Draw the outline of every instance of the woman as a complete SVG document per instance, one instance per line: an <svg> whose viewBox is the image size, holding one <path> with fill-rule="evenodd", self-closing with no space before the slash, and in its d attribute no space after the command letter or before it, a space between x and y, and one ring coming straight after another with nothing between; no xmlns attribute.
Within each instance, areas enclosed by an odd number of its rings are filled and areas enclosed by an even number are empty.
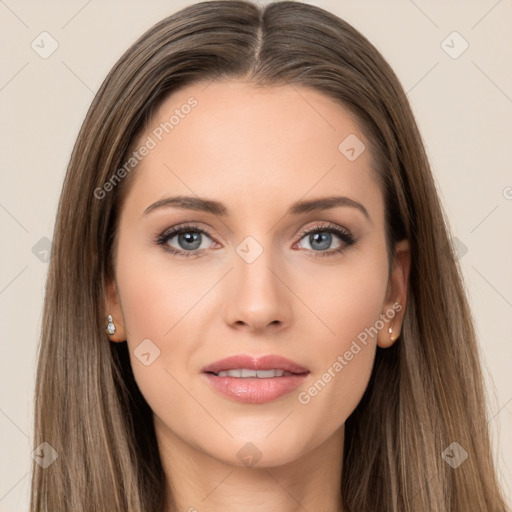
<svg viewBox="0 0 512 512"><path fill-rule="evenodd" d="M474 327L442 211L417 126L398 79L378 51L350 25L318 7L285 1L261 7L246 1L213 1L190 6L156 24L121 57L99 90L83 124L69 164L58 211L46 293L36 393L35 446L54 453L50 464L34 464L31 510L208 511L212 510L433 511L505 511L490 452Z"/></svg>

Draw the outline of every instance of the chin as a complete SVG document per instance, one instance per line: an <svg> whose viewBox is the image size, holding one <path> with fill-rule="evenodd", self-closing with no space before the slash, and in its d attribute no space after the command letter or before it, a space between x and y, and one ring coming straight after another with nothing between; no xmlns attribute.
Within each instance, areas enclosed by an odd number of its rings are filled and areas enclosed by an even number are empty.
<svg viewBox="0 0 512 512"><path fill-rule="evenodd" d="M204 451L213 458L228 464L240 467L268 468L287 465L295 462L308 451L308 446L313 448L316 443L311 439L305 438L303 429L301 435L292 435L289 425L280 433L275 432L270 434L266 431L256 432L252 435L246 435L234 436L234 438L226 439L224 443L207 446L203 446Z"/></svg>

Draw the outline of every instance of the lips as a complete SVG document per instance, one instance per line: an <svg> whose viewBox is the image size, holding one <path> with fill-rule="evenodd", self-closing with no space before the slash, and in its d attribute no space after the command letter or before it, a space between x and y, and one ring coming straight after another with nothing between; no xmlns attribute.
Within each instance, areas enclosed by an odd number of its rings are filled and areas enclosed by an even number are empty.
<svg viewBox="0 0 512 512"><path fill-rule="evenodd" d="M284 357L273 355L254 357L246 355L236 355L215 362L203 368L202 372L209 385L215 390L225 396L236 401L254 404L260 404L272 401L297 389L306 379L309 373L308 369Z"/></svg>
<svg viewBox="0 0 512 512"><path fill-rule="evenodd" d="M264 378L269 378L287 376L295 375L294 373L286 371L281 369L256 370L243 368L244 369L234 369L219 371L216 375L220 377L224 377L247 378L251 377Z"/></svg>
<svg viewBox="0 0 512 512"><path fill-rule="evenodd" d="M201 372L208 373L213 373L217 374L222 371L226 371L239 369L256 370L282 370L294 374L298 374L309 373L308 369L290 360L280 356L274 355L267 355L258 357L254 357L246 355L235 355L215 362L203 368Z"/></svg>

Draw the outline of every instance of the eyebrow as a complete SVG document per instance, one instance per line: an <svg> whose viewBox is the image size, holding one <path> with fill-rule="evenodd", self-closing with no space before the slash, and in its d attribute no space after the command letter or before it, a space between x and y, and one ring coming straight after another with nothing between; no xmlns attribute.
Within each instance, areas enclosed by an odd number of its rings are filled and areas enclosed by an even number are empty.
<svg viewBox="0 0 512 512"><path fill-rule="evenodd" d="M176 196L162 199L152 204L145 209L143 215L146 215L158 209L163 208L172 207L209 213L219 216L225 217L230 215L226 206L220 202L195 196ZM338 207L351 207L360 210L371 223L372 221L366 208L360 203L346 196L332 196L309 200L300 200L292 204L287 210L286 215L298 215L311 212L322 211Z"/></svg>

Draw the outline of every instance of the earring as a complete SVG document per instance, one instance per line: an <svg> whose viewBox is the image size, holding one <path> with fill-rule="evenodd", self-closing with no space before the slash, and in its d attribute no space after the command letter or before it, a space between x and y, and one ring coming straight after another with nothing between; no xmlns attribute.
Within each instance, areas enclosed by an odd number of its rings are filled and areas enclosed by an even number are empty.
<svg viewBox="0 0 512 512"><path fill-rule="evenodd" d="M111 315L108 315L107 321L108 319L108 324L105 329L106 329L106 331L109 335L113 335L116 331L116 328Z"/></svg>
<svg viewBox="0 0 512 512"><path fill-rule="evenodd" d="M392 331L392 327L390 326L388 329L388 333L390 334L390 338L392 342L393 340Z"/></svg>

